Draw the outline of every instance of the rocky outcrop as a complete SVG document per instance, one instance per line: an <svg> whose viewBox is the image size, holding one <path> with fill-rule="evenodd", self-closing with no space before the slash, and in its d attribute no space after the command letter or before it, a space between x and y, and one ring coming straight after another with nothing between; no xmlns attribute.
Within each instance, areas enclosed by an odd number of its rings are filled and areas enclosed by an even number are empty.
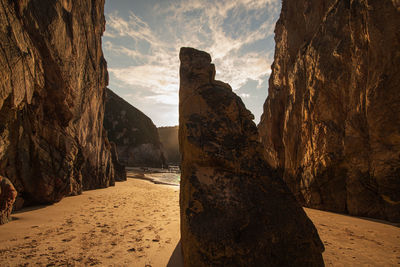
<svg viewBox="0 0 400 267"><path fill-rule="evenodd" d="M180 160L179 143L178 135L179 127L177 126L174 126L170 127L159 127L158 130L159 135L161 143L162 143L163 149L167 164L178 165L180 164L181 158Z"/></svg>
<svg viewBox="0 0 400 267"><path fill-rule="evenodd" d="M161 167L165 165L165 161L157 129L149 117L131 105L126 101L117 95L109 89L107 89L107 93L106 108L104 120L104 126L107 130L109 139L116 144L118 152L118 156L121 163L127 166Z"/></svg>
<svg viewBox="0 0 400 267"><path fill-rule="evenodd" d="M117 148L114 142L110 142L111 148L112 160L114 168L114 173L115 181L126 181L127 179L125 166L124 165L120 163L118 156Z"/></svg>
<svg viewBox="0 0 400 267"><path fill-rule="evenodd" d="M252 120L253 116L245 107L240 98L234 94L228 84L214 80L215 70L209 54L190 48L181 48L180 55L181 64L180 71L179 138L182 157L182 167L180 193L181 221L181 240L185 266L324 266L321 254L324 249L314 226L283 181L268 165L263 156L263 147L258 141L257 127Z"/></svg>
<svg viewBox="0 0 400 267"><path fill-rule="evenodd" d="M106 66L101 47L101 36L105 27L105 21L103 13L104 0L94 1L78 0L74 1L66 0L59 1L43 0L10 1L0 0L0 170L0 174L8 177L18 192L17 204L48 203L59 201L65 195L78 194L84 189L90 189L106 187L114 183L110 149L103 128L105 89L108 79Z"/></svg>
<svg viewBox="0 0 400 267"><path fill-rule="evenodd" d="M13 209L13 205L15 201L17 194L17 192L12 184L7 178L0 176L0 225L4 224L10 221L11 217L10 216Z"/></svg>
<svg viewBox="0 0 400 267"><path fill-rule="evenodd" d="M301 204L309 207L400 222L400 26L400 6L398 1L387 0L379 1L335 1L305 0L293 2L285 0L282 3L282 11L275 30L276 49L272 72L269 82L269 92L259 127L268 162L273 166L283 171L285 180Z"/></svg>

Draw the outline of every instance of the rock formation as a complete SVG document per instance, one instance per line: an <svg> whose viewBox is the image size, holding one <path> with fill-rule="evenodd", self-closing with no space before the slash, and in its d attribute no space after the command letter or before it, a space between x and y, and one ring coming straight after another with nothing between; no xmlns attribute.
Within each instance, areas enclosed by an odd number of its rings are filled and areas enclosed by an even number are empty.
<svg viewBox="0 0 400 267"><path fill-rule="evenodd" d="M164 157L156 126L153 123L150 118L117 95L109 89L107 89L106 106L104 121L104 126L108 133L108 138L115 143L117 147L119 160L126 166L162 167L165 163Z"/></svg>
<svg viewBox="0 0 400 267"><path fill-rule="evenodd" d="M263 148L259 140L257 128L252 120L253 116L245 107L240 98L234 94L228 84L214 80L215 70L209 54L190 48L181 48L180 55L181 65L180 70L179 139L182 156L182 166L180 194L181 220L181 240L185 266L323 266L322 253L324 249L314 226L283 181L268 165L263 156Z"/></svg>
<svg viewBox="0 0 400 267"><path fill-rule="evenodd" d="M179 143L178 135L179 127L177 126L174 126L170 127L159 127L158 130L159 135L161 143L162 143L163 149L167 164L178 165L180 164L181 158L180 160Z"/></svg>
<svg viewBox="0 0 400 267"><path fill-rule="evenodd" d="M114 168L114 173L115 181L125 181L127 180L125 167L124 165L120 163L118 156L117 148L115 143L114 142L110 142L111 148L112 160Z"/></svg>
<svg viewBox="0 0 400 267"><path fill-rule="evenodd" d="M102 124L104 111L105 87L108 81L106 66L101 47L101 36L105 28L105 21L103 13L104 1L68 0L37 0L15 1L0 0L0 162L0 174L8 177L18 192L17 204L46 203L58 201L65 195L78 194L84 189L90 189L106 187L114 183L113 169L110 150Z"/></svg>
<svg viewBox="0 0 400 267"><path fill-rule="evenodd" d="M0 225L4 224L10 221L10 216L13 209L13 205L15 201L17 194L17 192L12 184L7 178L0 176Z"/></svg>
<svg viewBox="0 0 400 267"><path fill-rule="evenodd" d="M294 2L283 0L282 11L275 30L276 51L269 84L269 91L259 128L267 159L271 165L283 171L285 181L301 203L309 207L383 219L400 222L400 35L400 1L385 0L379 1L337 1L303 0Z"/></svg>

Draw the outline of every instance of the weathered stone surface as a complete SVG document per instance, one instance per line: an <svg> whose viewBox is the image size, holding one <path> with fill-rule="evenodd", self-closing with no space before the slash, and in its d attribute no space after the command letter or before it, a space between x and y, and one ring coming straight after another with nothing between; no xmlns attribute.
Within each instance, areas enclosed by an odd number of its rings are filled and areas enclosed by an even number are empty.
<svg viewBox="0 0 400 267"><path fill-rule="evenodd" d="M165 161L157 129L150 118L113 92L109 89L107 89L106 107L104 121L104 126L108 133L108 138L117 145L119 161L127 166L161 167L165 165Z"/></svg>
<svg viewBox="0 0 400 267"><path fill-rule="evenodd" d="M126 174L126 170L124 165L120 163L118 156L117 148L115 143L114 142L110 142L111 148L112 160L114 168L114 173L115 181L126 181L127 179Z"/></svg>
<svg viewBox="0 0 400 267"><path fill-rule="evenodd" d="M245 107L240 98L234 94L228 84L214 80L215 70L209 54L190 48L181 48L180 55L181 65L180 70L179 139L182 156L182 165L180 196L181 218L181 240L185 266L324 266L321 254L324 249L315 228L280 177L269 167L263 156L263 147L258 141L257 127L252 120L253 116Z"/></svg>
<svg viewBox="0 0 400 267"><path fill-rule="evenodd" d="M0 0L0 162L0 174L8 177L15 187L21 199L16 202L28 204L56 202L66 195L78 194L84 189L91 189L110 186L114 182L110 148L107 143L103 129L103 122L105 91L108 77L105 62L101 48L101 38L105 25L103 12L104 0L94 1L79 0L75 1L30 0L20 1Z"/></svg>
<svg viewBox="0 0 400 267"><path fill-rule="evenodd" d="M281 15L275 30L276 50L269 86L269 94L264 106L264 111L259 128L268 161L271 165L283 171L285 180L300 202L309 207L383 219L400 222L400 30L400 9L397 1L388 0L378 1L336 1L304 0L295 2L283 0Z"/></svg>
<svg viewBox="0 0 400 267"><path fill-rule="evenodd" d="M179 140L178 135L179 127L177 126L173 126L171 127L159 127L158 130L159 136L163 147L164 155L166 159L167 164L178 165L180 164L181 158L180 160L179 144Z"/></svg>
<svg viewBox="0 0 400 267"><path fill-rule="evenodd" d="M0 176L0 225L6 223L10 221L10 217L17 194L17 192L12 184L7 178Z"/></svg>

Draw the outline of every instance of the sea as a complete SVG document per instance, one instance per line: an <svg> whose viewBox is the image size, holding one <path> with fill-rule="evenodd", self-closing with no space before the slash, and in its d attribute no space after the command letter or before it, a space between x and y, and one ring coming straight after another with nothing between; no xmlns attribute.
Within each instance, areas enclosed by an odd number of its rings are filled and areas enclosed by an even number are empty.
<svg viewBox="0 0 400 267"><path fill-rule="evenodd" d="M148 180L154 183L158 184L162 184L175 186L179 186L180 184L180 179L181 175L179 171L179 169L171 169L151 168L128 167L126 167L127 172L127 176L128 178L132 178Z"/></svg>
<svg viewBox="0 0 400 267"><path fill-rule="evenodd" d="M180 173L168 172L165 172L161 173L145 173L145 177L148 178L155 183L171 185L179 186L180 184Z"/></svg>

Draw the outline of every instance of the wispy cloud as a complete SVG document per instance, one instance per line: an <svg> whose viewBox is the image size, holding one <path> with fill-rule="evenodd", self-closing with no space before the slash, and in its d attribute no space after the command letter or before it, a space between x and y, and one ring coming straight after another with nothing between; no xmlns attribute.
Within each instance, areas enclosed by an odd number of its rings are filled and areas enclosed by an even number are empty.
<svg viewBox="0 0 400 267"><path fill-rule="evenodd" d="M116 12L106 15L107 25L104 37L104 50L111 67L109 69L111 79L115 79L129 88L148 90L145 100L172 106L177 112L179 80L179 62L178 55L180 47L189 46L204 50L211 54L217 70L217 78L230 84L235 91L245 84L248 79L257 81L258 86L264 83L266 78L269 74L273 56L270 45L272 39L274 25L280 6L280 0L254 0L208 1L184 0L175 2L167 1L160 2L152 8L152 18L131 12L125 17ZM112 62L113 58L117 58L128 63L122 65ZM250 93L242 94L242 98L250 98ZM164 124L155 118L156 125Z"/></svg>

